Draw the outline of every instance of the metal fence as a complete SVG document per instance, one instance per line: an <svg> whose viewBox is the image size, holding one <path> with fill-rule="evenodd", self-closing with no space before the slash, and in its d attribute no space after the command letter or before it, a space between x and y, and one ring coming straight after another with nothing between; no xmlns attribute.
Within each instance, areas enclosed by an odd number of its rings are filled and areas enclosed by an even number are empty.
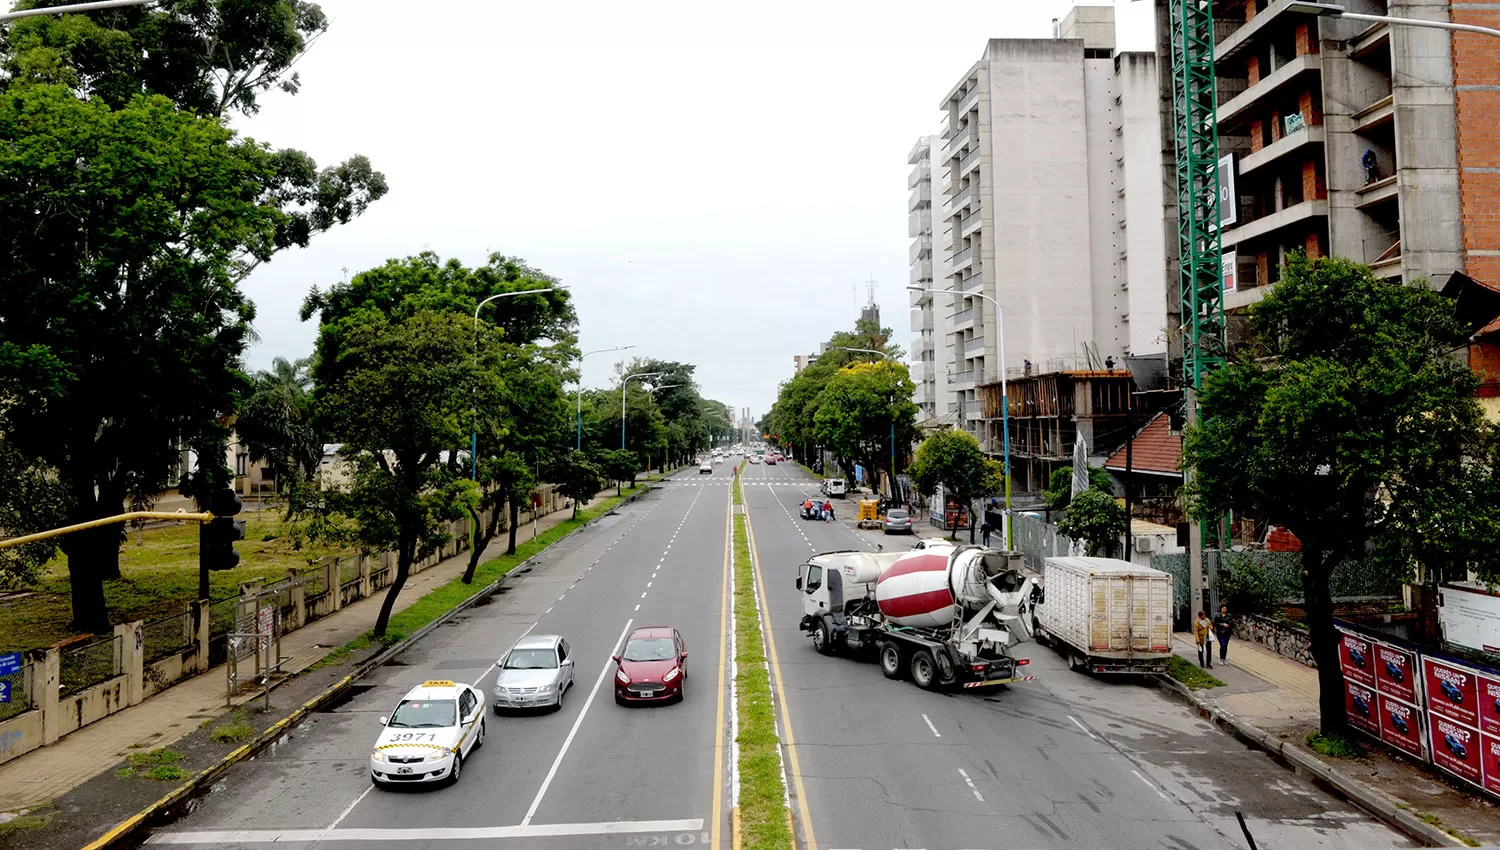
<svg viewBox="0 0 1500 850"><path fill-rule="evenodd" d="M23 662L20 668L17 672L8 675L0 676L0 682L5 683L9 696L9 702L0 703L0 721L4 721L29 709L32 704L32 695L29 691L30 674L32 665L28 662Z"/></svg>
<svg viewBox="0 0 1500 850"><path fill-rule="evenodd" d="M65 649L60 652L60 696L65 697L109 679L120 674L119 664L121 644L119 636L106 636Z"/></svg>
<svg viewBox="0 0 1500 850"><path fill-rule="evenodd" d="M144 623L142 627L144 662L150 664L194 646L196 642L193 627L192 609L183 612L183 613Z"/></svg>

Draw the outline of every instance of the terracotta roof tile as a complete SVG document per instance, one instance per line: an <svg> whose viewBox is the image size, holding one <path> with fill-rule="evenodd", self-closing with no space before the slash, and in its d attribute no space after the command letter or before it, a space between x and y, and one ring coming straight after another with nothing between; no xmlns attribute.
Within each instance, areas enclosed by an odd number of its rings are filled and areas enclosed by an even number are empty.
<svg viewBox="0 0 1500 850"><path fill-rule="evenodd" d="M1180 473L1181 451L1181 436L1170 432L1169 418L1166 413L1158 413L1133 439L1132 471L1170 474ZM1126 448L1122 447L1105 462L1105 469L1124 472L1126 465Z"/></svg>

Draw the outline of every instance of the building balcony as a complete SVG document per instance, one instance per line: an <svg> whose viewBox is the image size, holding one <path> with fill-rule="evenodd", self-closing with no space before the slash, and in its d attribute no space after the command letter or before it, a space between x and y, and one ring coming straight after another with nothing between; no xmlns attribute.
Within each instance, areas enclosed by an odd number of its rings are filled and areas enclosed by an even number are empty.
<svg viewBox="0 0 1500 850"><path fill-rule="evenodd" d="M942 156L947 159L960 154L965 147L974 145L977 141L977 126L970 122L968 125L958 129L944 142L943 152Z"/></svg>
<svg viewBox="0 0 1500 850"><path fill-rule="evenodd" d="M1318 218L1326 219L1328 215L1328 203L1325 198L1299 203L1242 225L1225 231L1222 235L1222 242L1224 249L1267 236L1282 229L1305 223Z"/></svg>
<svg viewBox="0 0 1500 850"><path fill-rule="evenodd" d="M918 290L908 290L909 296L910 306L914 308L923 306L931 301L932 297L932 293ZM917 285L914 281L911 285Z"/></svg>
<svg viewBox="0 0 1500 850"><path fill-rule="evenodd" d="M962 210L973 208L977 209L979 198L980 186L978 182L974 180L968 187L955 191L943 206L944 214L950 216L958 213Z"/></svg>
<svg viewBox="0 0 1500 850"><path fill-rule="evenodd" d="M930 234L932 230L932 213L930 207L910 212L908 220L908 236L914 238L924 233Z"/></svg>
<svg viewBox="0 0 1500 850"><path fill-rule="evenodd" d="M914 263L924 257L930 257L932 250L932 242L930 233L924 233L918 235L909 247L909 262Z"/></svg>
<svg viewBox="0 0 1500 850"><path fill-rule="evenodd" d="M922 183L914 189L909 197L908 204L908 211L914 211L925 208L930 208L931 204L932 191L930 183Z"/></svg>
<svg viewBox="0 0 1500 850"><path fill-rule="evenodd" d="M964 349L965 355L971 356L977 354L983 354L986 344L984 337L978 336L969 339L965 342Z"/></svg>
<svg viewBox="0 0 1500 850"><path fill-rule="evenodd" d="M929 158L932 152L928 136L923 136L918 138L908 153L908 164L915 165L923 159Z"/></svg>
<svg viewBox="0 0 1500 850"><path fill-rule="evenodd" d="M958 167L958 173L960 177L965 176L977 169L980 163L980 150L975 146L971 151L960 160Z"/></svg>
<svg viewBox="0 0 1500 850"><path fill-rule="evenodd" d="M1312 53L1298 56L1220 106L1216 118L1221 130L1238 123L1252 107L1305 75L1318 74L1321 70L1321 54Z"/></svg>
<svg viewBox="0 0 1500 850"><path fill-rule="evenodd" d="M958 280L954 288L959 291L965 292L979 290L982 286L982 275L976 271L968 276Z"/></svg>
<svg viewBox="0 0 1500 850"><path fill-rule="evenodd" d="M949 376L949 389L955 391L963 391L973 389L978 379L976 376L976 370L968 370L964 371L955 372Z"/></svg>
<svg viewBox="0 0 1500 850"><path fill-rule="evenodd" d="M1394 120L1393 94L1388 93L1367 106L1354 113L1350 117L1353 122L1353 130L1357 133L1367 134L1378 128L1392 124Z"/></svg>
<svg viewBox="0 0 1500 850"><path fill-rule="evenodd" d="M1311 125L1284 137L1271 144L1240 159L1238 165L1239 174L1243 176L1292 154L1301 151L1313 145L1323 145L1326 139L1326 129L1321 125Z"/></svg>
<svg viewBox="0 0 1500 850"><path fill-rule="evenodd" d="M975 306L953 313L950 330L955 333L960 333L967 330L980 330L983 325L983 311Z"/></svg>
<svg viewBox="0 0 1500 850"><path fill-rule="evenodd" d="M980 85L976 79L972 84L967 92L960 98L957 110L958 114L963 115L976 107L980 98Z"/></svg>
<svg viewBox="0 0 1500 850"><path fill-rule="evenodd" d="M932 287L933 273L933 267L930 259L922 259L911 264L910 273L910 284Z"/></svg>
<svg viewBox="0 0 1500 850"><path fill-rule="evenodd" d="M951 269L954 274L960 273L969 268L972 264L975 258L973 247L966 248L954 254L951 263Z"/></svg>
<svg viewBox="0 0 1500 850"><path fill-rule="evenodd" d="M935 342L932 336L924 333L916 339L914 344L913 353L920 358L925 360L930 359L923 356L930 353L935 353ZM924 311L925 314L930 317L930 311ZM930 324L923 330L930 330Z"/></svg>
<svg viewBox="0 0 1500 850"><path fill-rule="evenodd" d="M931 176L930 162L924 161L914 167L909 174L908 181L908 188L915 188L921 183L926 182L930 182Z"/></svg>
<svg viewBox="0 0 1500 850"><path fill-rule="evenodd" d="M1255 13L1255 17L1215 44L1215 63L1222 63L1235 57L1258 44L1265 36L1283 35L1286 29L1298 23L1312 21L1311 17L1300 13L1284 16L1295 0L1274 0L1263 9Z"/></svg>
<svg viewBox="0 0 1500 850"><path fill-rule="evenodd" d="M978 230L982 223L982 217L980 211L977 210L962 218L959 224L958 231L959 238L965 238L970 236Z"/></svg>
<svg viewBox="0 0 1500 850"><path fill-rule="evenodd" d="M1366 211L1384 204L1395 203L1399 195L1399 190L1396 174L1391 175L1361 187L1356 190L1359 199L1356 203L1356 207Z"/></svg>

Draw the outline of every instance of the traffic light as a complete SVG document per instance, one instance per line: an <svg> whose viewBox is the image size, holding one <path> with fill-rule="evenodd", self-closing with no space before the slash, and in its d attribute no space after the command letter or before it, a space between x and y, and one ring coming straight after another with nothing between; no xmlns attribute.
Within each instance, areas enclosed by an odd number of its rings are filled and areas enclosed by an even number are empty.
<svg viewBox="0 0 1500 850"><path fill-rule="evenodd" d="M240 556L232 544L245 538L246 521L232 519L243 509L243 504L233 490L225 489L215 494L210 503L210 511L215 518L200 526L200 567L207 570L226 570L235 568L239 564Z"/></svg>

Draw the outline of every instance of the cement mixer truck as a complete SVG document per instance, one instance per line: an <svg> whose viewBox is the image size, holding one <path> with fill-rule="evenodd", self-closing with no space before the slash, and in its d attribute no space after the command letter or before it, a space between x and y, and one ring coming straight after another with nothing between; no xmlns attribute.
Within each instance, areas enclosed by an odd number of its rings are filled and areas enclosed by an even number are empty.
<svg viewBox="0 0 1500 850"><path fill-rule="evenodd" d="M800 627L820 654L875 655L886 678L909 677L917 686L930 690L995 686L1035 678L1016 674L1029 660L1012 657L1010 648L1029 639L1034 579L1014 568L1001 552L974 546L935 545L921 550L895 553L840 551L818 554L800 567L796 585L804 600Z"/></svg>

